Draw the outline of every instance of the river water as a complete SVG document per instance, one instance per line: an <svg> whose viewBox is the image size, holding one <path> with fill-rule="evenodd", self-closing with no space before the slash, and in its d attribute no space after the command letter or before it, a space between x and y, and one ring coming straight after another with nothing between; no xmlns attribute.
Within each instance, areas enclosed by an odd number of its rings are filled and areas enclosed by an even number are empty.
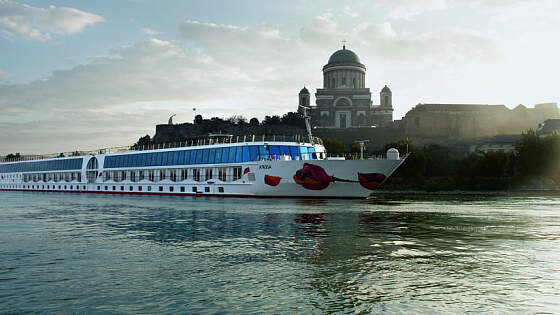
<svg viewBox="0 0 560 315"><path fill-rule="evenodd" d="M421 198L393 197L386 199L344 201L330 200L224 199L176 197L89 195L51 193L0 192L0 312L81 313L335 313L404 312L429 313L483 312L498 313L560 313L560 197L461 197Z"/></svg>

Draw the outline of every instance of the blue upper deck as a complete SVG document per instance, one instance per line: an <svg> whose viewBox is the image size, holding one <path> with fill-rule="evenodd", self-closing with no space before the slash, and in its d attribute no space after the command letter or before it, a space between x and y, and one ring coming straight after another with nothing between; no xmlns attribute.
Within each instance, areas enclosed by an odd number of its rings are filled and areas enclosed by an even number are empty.
<svg viewBox="0 0 560 315"><path fill-rule="evenodd" d="M110 154L100 154L105 158L100 160L102 168L109 169L189 165L214 164L240 163L245 162L268 160L314 160L318 158L315 147L310 144L283 142L274 142L270 144L263 142L252 142L250 143L219 144L212 145L141 151L125 152ZM4 163L0 164L0 173L36 172L69 171L82 170L84 156L75 158L64 158L48 159L37 161L27 161Z"/></svg>
<svg viewBox="0 0 560 315"><path fill-rule="evenodd" d="M38 161L30 161L10 163L4 164L0 164L0 173L30 172L44 172L55 171L78 170L82 169L83 157L77 158L70 158L54 159Z"/></svg>
<svg viewBox="0 0 560 315"><path fill-rule="evenodd" d="M105 156L104 168L131 168L182 165L215 164L236 163L255 161L284 159L287 157L292 160L310 160L317 159L315 147L308 145L285 145L275 144L267 145L263 144L259 145L252 145L219 146L202 148L195 148L171 150L162 151L162 150L133 153L109 155Z"/></svg>

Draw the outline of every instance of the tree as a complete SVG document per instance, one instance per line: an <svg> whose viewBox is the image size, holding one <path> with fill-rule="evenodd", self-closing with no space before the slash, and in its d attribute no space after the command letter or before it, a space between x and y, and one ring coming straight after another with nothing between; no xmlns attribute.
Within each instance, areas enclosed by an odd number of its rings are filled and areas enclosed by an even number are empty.
<svg viewBox="0 0 560 315"><path fill-rule="evenodd" d="M137 142L133 145L133 149L138 149L144 147L142 146L147 146L151 144L153 144L153 142L149 135L145 135L144 137L140 137Z"/></svg>
<svg viewBox="0 0 560 315"><path fill-rule="evenodd" d="M356 142L352 142L350 146L350 152L355 153L359 153L360 151L360 147L359 143ZM366 151L365 145L364 147L364 151Z"/></svg>
<svg viewBox="0 0 560 315"><path fill-rule="evenodd" d="M405 139L398 140L398 141L386 144L381 152L378 152L378 154L385 154L389 148L396 148L399 152L401 154L405 154L409 152L413 151L414 148L413 148L411 143L409 139L405 137Z"/></svg>
<svg viewBox="0 0 560 315"><path fill-rule="evenodd" d="M255 117L254 117L250 119L249 124L249 125L254 126L258 126L260 124L258 119Z"/></svg>
<svg viewBox="0 0 560 315"><path fill-rule="evenodd" d="M345 153L345 149L344 145L341 141L336 139L324 138L323 141L323 145L324 145L327 152L328 153L341 154Z"/></svg>
<svg viewBox="0 0 560 315"><path fill-rule="evenodd" d="M226 120L232 124L241 125L245 125L247 124L247 120L244 116L240 115L234 115Z"/></svg>
<svg viewBox="0 0 560 315"><path fill-rule="evenodd" d="M536 134L534 130L530 129L522 134L522 138L516 142L516 170L523 176L540 176L547 163L547 159L551 157L544 156L545 150L542 141Z"/></svg>
<svg viewBox="0 0 560 315"><path fill-rule="evenodd" d="M194 120L194 124L201 124L203 120L203 117L199 114L195 116Z"/></svg>
<svg viewBox="0 0 560 315"><path fill-rule="evenodd" d="M509 154L502 152L485 152L479 161L475 171L477 175L488 177L505 177L507 173L508 169L509 159Z"/></svg>
<svg viewBox="0 0 560 315"><path fill-rule="evenodd" d="M295 112L288 112L282 116L281 121L282 123L287 125L299 127L301 128L305 128L305 121L302 114Z"/></svg>
<svg viewBox="0 0 560 315"><path fill-rule="evenodd" d="M16 154L11 153L7 155L6 155L5 159L8 160L17 160L21 158L20 153L14 153Z"/></svg>
<svg viewBox="0 0 560 315"><path fill-rule="evenodd" d="M265 116L265 118L263 122L263 125L280 125L281 123L281 118L277 115L273 115L275 116Z"/></svg>

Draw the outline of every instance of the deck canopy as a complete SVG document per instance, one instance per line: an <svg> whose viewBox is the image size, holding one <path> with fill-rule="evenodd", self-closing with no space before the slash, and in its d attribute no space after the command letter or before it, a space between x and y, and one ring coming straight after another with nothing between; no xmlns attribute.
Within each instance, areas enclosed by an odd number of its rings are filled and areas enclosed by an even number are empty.
<svg viewBox="0 0 560 315"><path fill-rule="evenodd" d="M279 145L246 145L240 146L219 147L199 149L177 150L148 152L114 155L105 156L104 168L131 168L161 166L185 165L206 164L237 163L255 161L279 159L283 156L289 156L292 160L303 159L316 159L314 154L316 150L312 147Z"/></svg>
<svg viewBox="0 0 560 315"><path fill-rule="evenodd" d="M55 171L78 170L82 168L83 157L79 158L51 159L52 160L32 161L18 162L12 163L0 164L0 173L30 172L42 172Z"/></svg>

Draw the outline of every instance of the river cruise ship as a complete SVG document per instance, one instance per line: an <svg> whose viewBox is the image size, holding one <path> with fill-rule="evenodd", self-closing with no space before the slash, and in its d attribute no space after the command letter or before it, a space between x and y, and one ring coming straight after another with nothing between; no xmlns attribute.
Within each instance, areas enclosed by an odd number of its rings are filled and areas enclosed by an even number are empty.
<svg viewBox="0 0 560 315"><path fill-rule="evenodd" d="M64 192L83 193L196 196L253 197L306 197L329 198L364 198L381 185L404 160L395 149L390 149L385 157L369 159L338 157L328 156L320 139L311 137L220 136L177 144L143 147L103 149L92 152L74 152L65 157L51 157L45 156L27 157L26 160L0 162L0 191Z"/></svg>

